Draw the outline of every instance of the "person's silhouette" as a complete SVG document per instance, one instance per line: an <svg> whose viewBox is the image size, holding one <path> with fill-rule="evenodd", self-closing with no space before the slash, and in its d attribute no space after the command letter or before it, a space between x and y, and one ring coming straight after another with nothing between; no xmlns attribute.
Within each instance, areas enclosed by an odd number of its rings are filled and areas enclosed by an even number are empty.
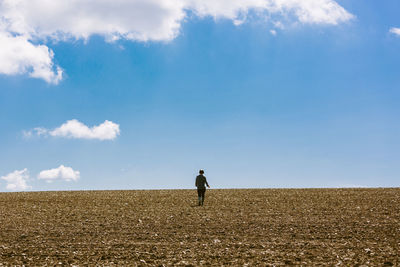
<svg viewBox="0 0 400 267"><path fill-rule="evenodd" d="M204 204L205 193L206 189L205 184L209 189L210 187L205 176L202 174L204 174L204 170L199 170L199 174L196 178L195 186L197 187L198 197L198 204L199 206Z"/></svg>

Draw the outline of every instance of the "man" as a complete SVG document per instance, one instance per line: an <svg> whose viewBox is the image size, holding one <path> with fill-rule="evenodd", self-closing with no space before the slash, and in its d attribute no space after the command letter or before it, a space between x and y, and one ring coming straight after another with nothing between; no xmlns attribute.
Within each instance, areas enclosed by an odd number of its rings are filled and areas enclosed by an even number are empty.
<svg viewBox="0 0 400 267"><path fill-rule="evenodd" d="M203 206L205 194L206 189L205 184L209 189L210 187L205 176L202 174L204 174L204 170L200 170L199 173L199 174L196 178L195 186L197 187L198 197L198 204L199 206Z"/></svg>

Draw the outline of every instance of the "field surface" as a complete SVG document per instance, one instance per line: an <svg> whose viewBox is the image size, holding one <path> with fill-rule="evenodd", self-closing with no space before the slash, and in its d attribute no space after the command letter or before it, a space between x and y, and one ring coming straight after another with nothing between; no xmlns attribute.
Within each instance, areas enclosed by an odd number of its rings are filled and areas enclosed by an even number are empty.
<svg viewBox="0 0 400 267"><path fill-rule="evenodd" d="M0 193L0 266L19 265L33 266L60 265L142 266L149 265L162 266L181 265L186 266L215 265L251 266L280 265L317 265L321 264L350 266L359 265L400 266L400 189L243 189L239 190L207 190L204 207L196 206L197 196L195 190L113 191L36 192L18 193Z"/></svg>

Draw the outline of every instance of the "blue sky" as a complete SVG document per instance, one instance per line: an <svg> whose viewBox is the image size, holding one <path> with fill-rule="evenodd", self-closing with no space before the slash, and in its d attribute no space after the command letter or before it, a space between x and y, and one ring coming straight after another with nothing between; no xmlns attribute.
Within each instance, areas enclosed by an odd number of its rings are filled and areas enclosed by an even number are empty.
<svg viewBox="0 0 400 267"><path fill-rule="evenodd" d="M30 14L23 5L10 8L0 5L0 46L14 48L19 53L0 53L0 191L47 190L192 188L198 169L203 168L211 186L215 188L280 187L398 187L400 171L400 104L400 34L399 1L345 1L315 0L311 7L289 4L278 11L256 7L251 5L235 7L232 1L221 1L222 7L204 6L177 7L171 4L169 16L150 10L147 18L132 22L144 27L126 29L111 18L124 15L114 8L104 28L74 27L67 28L65 20L58 25L51 9L42 14ZM29 27L15 28L20 26L14 16L17 12L25 16ZM118 28L110 33L107 26L116 24ZM318 5L332 4L322 12ZM165 1L153 1L155 9ZM154 27L146 20L159 21ZM94 5L90 0L81 2ZM224 14L231 7L232 13ZM141 9L140 5L129 8Z"/></svg>

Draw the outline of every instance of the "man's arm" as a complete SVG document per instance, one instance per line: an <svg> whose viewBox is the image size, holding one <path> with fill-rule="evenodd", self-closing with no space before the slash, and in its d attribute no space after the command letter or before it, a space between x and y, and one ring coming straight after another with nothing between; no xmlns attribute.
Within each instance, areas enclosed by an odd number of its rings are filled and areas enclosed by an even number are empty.
<svg viewBox="0 0 400 267"><path fill-rule="evenodd" d="M209 184L208 183L206 178L205 177L205 182L208 188L210 188Z"/></svg>

